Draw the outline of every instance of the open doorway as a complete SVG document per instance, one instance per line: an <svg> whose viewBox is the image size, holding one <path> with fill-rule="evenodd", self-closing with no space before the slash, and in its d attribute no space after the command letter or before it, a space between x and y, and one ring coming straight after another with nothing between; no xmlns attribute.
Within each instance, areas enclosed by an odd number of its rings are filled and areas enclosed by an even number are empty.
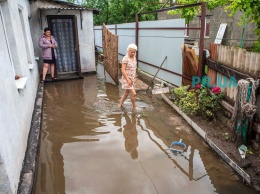
<svg viewBox="0 0 260 194"><path fill-rule="evenodd" d="M77 74L77 76L81 76L81 70L79 54L79 50L77 24L76 16L72 15L63 15L59 16L55 15L49 15L51 16L47 16L48 24L48 25L51 30L52 34L55 38L58 44L57 51L58 58L57 59L56 63L55 74L59 76L59 78L65 75L72 74Z"/></svg>

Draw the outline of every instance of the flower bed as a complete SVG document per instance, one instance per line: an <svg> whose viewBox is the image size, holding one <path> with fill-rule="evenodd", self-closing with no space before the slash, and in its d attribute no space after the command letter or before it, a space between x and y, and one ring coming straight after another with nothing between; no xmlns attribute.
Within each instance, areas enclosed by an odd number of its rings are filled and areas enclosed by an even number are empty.
<svg viewBox="0 0 260 194"><path fill-rule="evenodd" d="M222 100L224 96L221 92L220 88L216 86L217 87L210 88L206 87L203 83L201 84L197 84L194 89L190 89L189 90L190 86L183 86L173 89L172 91L174 103L185 112L189 114L195 115L199 115L209 120L215 119L216 118L216 114L220 109L220 104L221 98Z"/></svg>

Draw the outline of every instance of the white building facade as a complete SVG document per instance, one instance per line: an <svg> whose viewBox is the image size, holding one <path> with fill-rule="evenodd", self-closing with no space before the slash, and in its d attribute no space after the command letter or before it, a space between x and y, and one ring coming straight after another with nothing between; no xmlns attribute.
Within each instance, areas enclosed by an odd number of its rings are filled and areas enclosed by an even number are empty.
<svg viewBox="0 0 260 194"><path fill-rule="evenodd" d="M0 193L17 193L22 169L27 147L28 140L38 87L42 65L40 54L41 50L38 45L39 38L43 32L43 28L51 24L52 28L61 21L73 21L73 35L74 45L71 45L75 51L75 61L76 69L64 68L65 61L61 58L60 63L61 71L68 72L76 72L80 73L96 71L94 47L93 10L78 6L73 6L65 2L53 1L7 0L0 0L0 29L1 33L0 40L0 65L1 69L0 86L0 178ZM59 32L54 32L59 36Z"/></svg>

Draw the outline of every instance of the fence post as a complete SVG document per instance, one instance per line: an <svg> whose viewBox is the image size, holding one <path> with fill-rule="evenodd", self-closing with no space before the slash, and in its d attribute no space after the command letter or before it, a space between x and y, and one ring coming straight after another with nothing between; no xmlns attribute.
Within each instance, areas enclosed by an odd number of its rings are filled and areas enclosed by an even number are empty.
<svg viewBox="0 0 260 194"><path fill-rule="evenodd" d="M204 2L202 2L201 9L201 25L200 38L199 53L199 57L198 72L198 76L201 77L202 75L203 61L203 57L204 43L204 39L205 25L206 9L206 3Z"/></svg>
<svg viewBox="0 0 260 194"><path fill-rule="evenodd" d="M136 18L135 33L135 43L137 47L138 48L139 48L138 45L138 40L139 32L138 34L139 30L139 14L136 14ZM138 66L138 52L136 52L137 68Z"/></svg>

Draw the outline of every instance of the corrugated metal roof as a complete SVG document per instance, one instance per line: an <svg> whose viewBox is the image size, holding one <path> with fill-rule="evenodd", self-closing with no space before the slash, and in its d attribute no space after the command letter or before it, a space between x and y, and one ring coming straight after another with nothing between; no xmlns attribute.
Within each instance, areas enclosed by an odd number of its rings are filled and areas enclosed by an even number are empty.
<svg viewBox="0 0 260 194"><path fill-rule="evenodd" d="M93 11L94 14L98 14L100 11L96 9L93 8L89 8L84 6L71 3L58 0L51 0L51 2L53 2L57 3L57 7L54 5L51 6L51 7L47 5L43 7L39 7L40 10L59 10L57 9L62 10L88 10ZM60 5L64 5L68 7L60 7Z"/></svg>
<svg viewBox="0 0 260 194"><path fill-rule="evenodd" d="M61 7L39 7L39 9L44 10L58 10L56 9L63 10L94 10L89 8L75 7L65 7L67 8Z"/></svg>

